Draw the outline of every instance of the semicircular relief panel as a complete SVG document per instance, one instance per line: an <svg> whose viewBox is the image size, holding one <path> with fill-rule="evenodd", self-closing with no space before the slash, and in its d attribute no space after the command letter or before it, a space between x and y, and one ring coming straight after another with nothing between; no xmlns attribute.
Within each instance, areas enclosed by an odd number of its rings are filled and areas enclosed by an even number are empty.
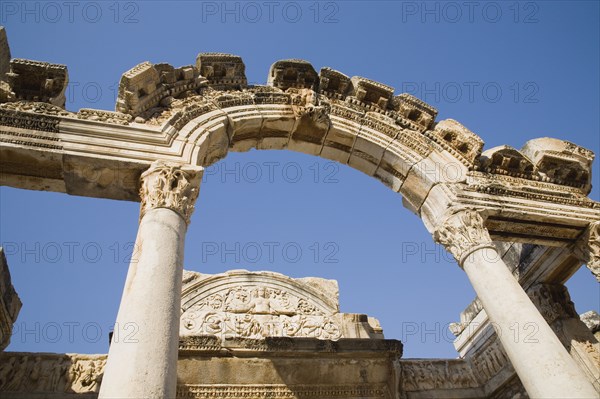
<svg viewBox="0 0 600 399"><path fill-rule="evenodd" d="M217 275L209 275L192 272L185 272L180 323L180 333L181 337L198 336L217 336L223 339L234 338L245 338L260 339L268 337L305 337L329 340L337 340L341 338L383 338L382 330L377 321L364 315L339 313L338 286L336 281L317 278L293 279L277 273L237 270Z"/></svg>

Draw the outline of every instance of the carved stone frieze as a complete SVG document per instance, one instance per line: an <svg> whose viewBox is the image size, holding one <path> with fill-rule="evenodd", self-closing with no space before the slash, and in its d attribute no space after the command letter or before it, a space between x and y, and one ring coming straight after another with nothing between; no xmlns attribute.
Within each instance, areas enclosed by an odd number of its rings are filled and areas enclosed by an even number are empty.
<svg viewBox="0 0 600 399"><path fill-rule="evenodd" d="M305 398L309 397L322 398L389 398L389 392L387 386L383 384L368 384L347 385L292 385L292 386L280 384L268 385L256 384L258 385L227 385L223 386L205 385L179 385L177 388L177 398L202 398L215 397L227 399L250 398L261 398L282 399Z"/></svg>
<svg viewBox="0 0 600 399"><path fill-rule="evenodd" d="M0 107L0 125L10 127L38 131L58 133L58 128L60 121L60 119L56 117L43 114L25 112L21 112L11 109L8 107Z"/></svg>
<svg viewBox="0 0 600 399"><path fill-rule="evenodd" d="M427 391L451 389L477 388L479 384L468 361L462 360L419 360L417 361L405 360L401 362L402 378L402 389L406 391Z"/></svg>
<svg viewBox="0 0 600 399"><path fill-rule="evenodd" d="M68 393L91 393L98 392L103 375L103 371L106 361L106 355L65 355L34 353L5 353L0 355L0 392L22 392L52 395L58 395Z"/></svg>
<svg viewBox="0 0 600 399"><path fill-rule="evenodd" d="M131 115L121 113L117 112L103 111L91 109L84 109L79 110L77 114L77 118L80 119L95 121L109 123L123 125L128 125L133 119Z"/></svg>
<svg viewBox="0 0 600 399"><path fill-rule="evenodd" d="M528 399L529 397L517 375L509 381L499 389L492 393L489 397L492 399L503 399L507 398L512 399Z"/></svg>
<svg viewBox="0 0 600 399"><path fill-rule="evenodd" d="M140 197L141 199L141 212L140 219L147 212L152 209L159 208L168 208L178 213L189 223L199 191L199 187L202 174L202 168L192 168L156 161L151 166L147 171L142 174L141 179Z"/></svg>
<svg viewBox="0 0 600 399"><path fill-rule="evenodd" d="M325 97L321 98L319 96L313 89L294 89L292 88L285 91L291 94L292 109L297 119L307 117L320 126L327 127L329 126L329 116L330 104L325 99Z"/></svg>
<svg viewBox="0 0 600 399"><path fill-rule="evenodd" d="M504 350L500 344L498 338L493 338L491 343L488 344L484 349L480 351L472 358L472 362L476 374L481 382L484 383L492 378L497 374L505 367L510 367L512 370L512 366Z"/></svg>
<svg viewBox="0 0 600 399"><path fill-rule="evenodd" d="M542 315L550 325L557 319L562 318L577 318L578 316L573 303L566 287L558 284L549 284L537 283L527 290L527 293Z"/></svg>
<svg viewBox="0 0 600 399"><path fill-rule="evenodd" d="M337 302L337 286L326 280L313 278L296 280L274 273L254 273L242 271L235 271L228 274L211 276L205 275L191 280L184 288L180 332L181 336L216 336L226 339L236 338L255 339L264 339L270 337L297 337L316 338L324 340L338 340L342 338L383 338L381 328L374 319L339 313L339 306Z"/></svg>
<svg viewBox="0 0 600 399"><path fill-rule="evenodd" d="M480 213L473 209L461 209L452 214L438 226L433 236L435 241L443 245L454 257L458 262L461 267L466 257L479 248L488 247L494 248L489 234L484 224L484 220Z"/></svg>

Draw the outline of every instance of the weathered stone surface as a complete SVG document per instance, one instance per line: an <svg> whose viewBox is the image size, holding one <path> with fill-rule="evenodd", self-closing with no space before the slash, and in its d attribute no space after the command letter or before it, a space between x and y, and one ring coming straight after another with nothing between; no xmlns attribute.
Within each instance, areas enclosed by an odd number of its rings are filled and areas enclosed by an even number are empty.
<svg viewBox="0 0 600 399"><path fill-rule="evenodd" d="M241 58L235 55L222 53L199 53L196 59L196 67L202 76L207 78L210 86L216 88L233 90L239 90L247 86L247 81L245 73L245 66Z"/></svg>
<svg viewBox="0 0 600 399"><path fill-rule="evenodd" d="M336 341L343 338L384 338L378 322L371 320L365 315L345 314L339 312L337 281L315 278L293 279L277 273L265 272L250 272L243 270L237 270L218 275L206 275L198 273L188 272L184 275L184 281L180 335L185 336L212 335L222 338L241 338L264 339L270 337L305 337Z"/></svg>
<svg viewBox="0 0 600 399"><path fill-rule="evenodd" d="M0 351L8 346L12 333L12 329L22 305L20 300L11 282L11 278L3 248L0 246Z"/></svg>
<svg viewBox="0 0 600 399"><path fill-rule="evenodd" d="M175 68L167 64L160 64L154 65L149 62L144 62L127 71L121 78L116 106L116 111L134 116L139 115L158 106L168 106L172 101L180 96L195 92L208 81L200 75L198 69L194 66L186 66Z"/></svg>
<svg viewBox="0 0 600 399"><path fill-rule="evenodd" d="M413 96L406 93L404 93L392 98L391 106L398 114L411 121L416 123L425 129L429 129L433 124L437 115L438 110Z"/></svg>
<svg viewBox="0 0 600 399"><path fill-rule="evenodd" d="M289 60L283 60L275 62L271 67L269 72L267 84L283 90L290 88L307 89L316 89L318 82L318 75L312 65L308 61L297 59L291 59Z"/></svg>
<svg viewBox="0 0 600 399"><path fill-rule="evenodd" d="M4 80L4 75L9 72L10 68L10 63L11 55L5 28L2 26L0 26L0 80Z"/></svg>
<svg viewBox="0 0 600 399"><path fill-rule="evenodd" d="M156 160L203 168L226 156L229 150L290 149L339 161L375 177L404 196L405 205L422 218L427 228L456 255L467 271L486 309L476 309L453 327L460 342L472 342L475 376L481 386L435 384L435 379L451 378L449 363L426 364L434 381L434 391L412 390L407 397L458 396L468 397L518 395L522 391L506 358L510 358L523 381L535 395L545 389L549 394L566 395L566 386L585 385L577 371L561 354L558 363L549 357L562 353L540 314L522 293L524 286L573 358L580 359L590 381L598 380L588 361L598 352L589 329L571 314L560 293L535 284L541 282L563 282L584 262L598 277L600 204L588 199L592 152L567 142L546 138L529 141L521 151L506 145L483 152L483 140L453 119L435 123L436 109L405 93L395 97L391 86L324 68L318 76L308 61L282 60L271 66L268 86L247 87L240 57L218 54L200 54L195 65L174 68L167 64L141 64L123 76L116 112L84 109L75 114L60 108L61 69L48 64L13 59L6 82L0 82L0 181L10 186L108 198L139 200L139 175ZM314 310L300 314L302 295L272 286L263 287L245 283L235 287L242 297L229 300L230 309L221 308L214 314L186 315L192 339L225 338L219 344L209 341L215 351L275 351L287 346L288 339L312 339L325 352L337 353L346 336L360 336L371 342L382 334L377 322L364 315L343 314L315 304L314 290L302 284L299 292L311 292ZM506 352L489 349L495 334L489 323L472 331L469 327L491 315L497 325L508 326L506 308L521 322L536 320L545 340L537 347L523 348L502 338ZM153 214L176 213L158 220L179 220L168 248L180 245L185 230L180 217L189 218L189 213L177 205L187 192L183 188L167 198L153 198ZM289 385L266 392L249 385L232 388L236 395L294 395ZM453 222L440 229L452 211L466 208L485 217ZM560 363L571 378L552 388L563 375L549 376L535 368ZM353 384L326 389L328 396L358 388L359 396L388 395L377 389L365 392ZM192 381L185 395L223 394ZM144 308L157 319L168 313L177 325L179 307L167 305L162 312ZM176 303L179 290L165 289L165 302ZM529 253L518 245L547 244L556 248L536 246ZM492 265L489 258L498 255L509 264ZM320 393L297 384L298 392L313 395ZM491 240L507 240L513 248L502 248ZM148 246L157 246L154 235L146 231ZM178 338L169 328L156 336ZM211 293L221 295L225 307L231 291ZM167 341L160 338L146 346L154 348ZM33 71L42 71L41 77L25 78ZM166 361L171 377L175 361ZM526 262L528 255L544 261ZM506 309L497 309L499 296ZM311 347L299 345L295 354ZM125 355L122 364L135 357ZM290 369L309 366L296 363ZM158 268L156 259L147 263ZM224 360L222 368L233 367ZM356 368L347 371L356 377Z"/></svg>
<svg viewBox="0 0 600 399"><path fill-rule="evenodd" d="M600 316L597 312L592 310L582 314L580 316L581 319L585 324L592 332L593 333L597 333L600 329Z"/></svg>
<svg viewBox="0 0 600 399"><path fill-rule="evenodd" d="M38 353L7 352L0 354L0 393L3 398L71 398L79 397L95 398L102 380L104 366L106 362L106 355L64 354Z"/></svg>
<svg viewBox="0 0 600 399"><path fill-rule="evenodd" d="M45 102L63 108L66 100L65 93L68 82L68 76L67 67L63 65L20 59L11 59L10 64L10 71L4 76L10 88L11 93L15 100L20 100L38 102Z"/></svg>
<svg viewBox="0 0 600 399"><path fill-rule="evenodd" d="M545 137L531 140L526 143L521 151L525 155L534 163L542 178L556 183L580 188L587 194L591 191L591 165L595 154L591 151L576 145L567 141Z"/></svg>
<svg viewBox="0 0 600 399"><path fill-rule="evenodd" d="M394 91L392 87L365 78L363 77L355 76L351 78L352 87L351 98L348 100L353 103L365 106L368 110L374 107L384 110L387 109L391 101Z"/></svg>
<svg viewBox="0 0 600 399"><path fill-rule="evenodd" d="M437 123L432 131L429 132L431 137L435 138L436 142L443 146L446 150L450 151L453 155L464 161L468 165L475 165L480 157L484 143L482 139L455 120L447 119Z"/></svg>

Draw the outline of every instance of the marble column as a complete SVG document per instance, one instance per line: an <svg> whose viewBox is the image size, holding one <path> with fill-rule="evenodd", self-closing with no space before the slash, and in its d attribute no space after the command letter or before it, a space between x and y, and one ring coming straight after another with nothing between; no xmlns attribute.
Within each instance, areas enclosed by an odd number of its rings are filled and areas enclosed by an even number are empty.
<svg viewBox="0 0 600 399"><path fill-rule="evenodd" d="M184 245L186 232L198 193L202 169L155 162L141 177L141 203L140 222L133 255L130 264L98 398L176 398L177 366Z"/></svg>
<svg viewBox="0 0 600 399"><path fill-rule="evenodd" d="M481 216L476 210L462 209L450 215L435 231L434 239L445 246L453 255L466 273L478 296L513 366L530 397L535 398L597 398L597 393L582 371L571 357L533 303L511 273L494 246Z"/></svg>

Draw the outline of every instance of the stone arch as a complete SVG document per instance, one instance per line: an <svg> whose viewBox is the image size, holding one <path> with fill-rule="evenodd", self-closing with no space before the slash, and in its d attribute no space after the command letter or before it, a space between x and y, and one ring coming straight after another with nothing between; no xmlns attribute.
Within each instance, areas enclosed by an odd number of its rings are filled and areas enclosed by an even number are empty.
<svg viewBox="0 0 600 399"><path fill-rule="evenodd" d="M435 122L437 110L408 94L395 95L392 87L360 77L350 77L326 67L318 73L306 60L283 60L271 65L267 86L248 86L241 58L224 53L199 54L195 65L176 68L166 64L143 63L122 75L115 112L84 109L76 113L64 111L64 89L68 80L66 67L28 60L10 60L10 72L0 75L0 123L3 127L0 164L3 168L2 183L16 187L66 192L70 194L143 201L138 237L146 249L140 251L139 267L132 263L117 322L122 326L132 319L139 321L142 338L136 347L112 342L101 397L123 397L124 388L139 375L149 375L154 385L135 386L136 397L145 396L145 389L172 398L176 381L172 365L176 363L177 334L170 328L179 315L183 240L198 191L203 168L226 156L229 150L288 149L339 161L377 178L403 196L406 205L420 217L435 239L449 250L470 279L490 320L508 331L513 322L537 324L544 339L539 345L526 346L503 334L498 336L530 396L598 396L522 288L526 281L518 281L499 255L495 240L557 246L566 253L565 262L556 261L540 274L525 274L523 280L561 280L584 262L600 280L598 233L600 222L600 204L589 199L593 152L569 142L544 138L529 141L521 150L503 146L482 154L483 140L454 120ZM24 88L37 77L45 75L50 83L30 90ZM147 301L149 289L163 299L159 307ZM167 376L152 364L170 364ZM168 333L159 341L154 340L154 329ZM457 169L454 175L443 172L450 164ZM102 172L121 172L103 180ZM548 373L558 367L566 371L561 375ZM128 374L119 369L119 364L129 364Z"/></svg>
<svg viewBox="0 0 600 399"><path fill-rule="evenodd" d="M157 124L168 134L171 150L176 148L180 159L190 164L206 167L225 157L229 151L245 152L254 149L286 149L340 162L377 179L406 198L412 209L418 209L431 187L438 183L456 183L465 181L467 172L475 168L483 146L483 141L455 120L447 120L435 123L437 110L407 93L394 96L394 88L360 77L350 78L340 72L324 67L318 75L308 62L300 60L283 60L272 65L269 75L269 86L240 86L239 82L245 82L245 76L231 77L232 84L223 83L223 79L201 81L201 76L195 79L187 96L177 99L169 95L174 89L163 93L162 98L154 94L143 96L153 98L158 107L145 106L139 114L130 108L123 108L141 121ZM210 75L210 69L243 71L239 57L220 54L199 54L198 69ZM117 109L131 93L137 93L137 85L126 91L122 83ZM148 67L148 63L142 63L123 76L128 77ZM150 79L158 79L157 74L146 72ZM221 66L225 61L238 66Z"/></svg>

